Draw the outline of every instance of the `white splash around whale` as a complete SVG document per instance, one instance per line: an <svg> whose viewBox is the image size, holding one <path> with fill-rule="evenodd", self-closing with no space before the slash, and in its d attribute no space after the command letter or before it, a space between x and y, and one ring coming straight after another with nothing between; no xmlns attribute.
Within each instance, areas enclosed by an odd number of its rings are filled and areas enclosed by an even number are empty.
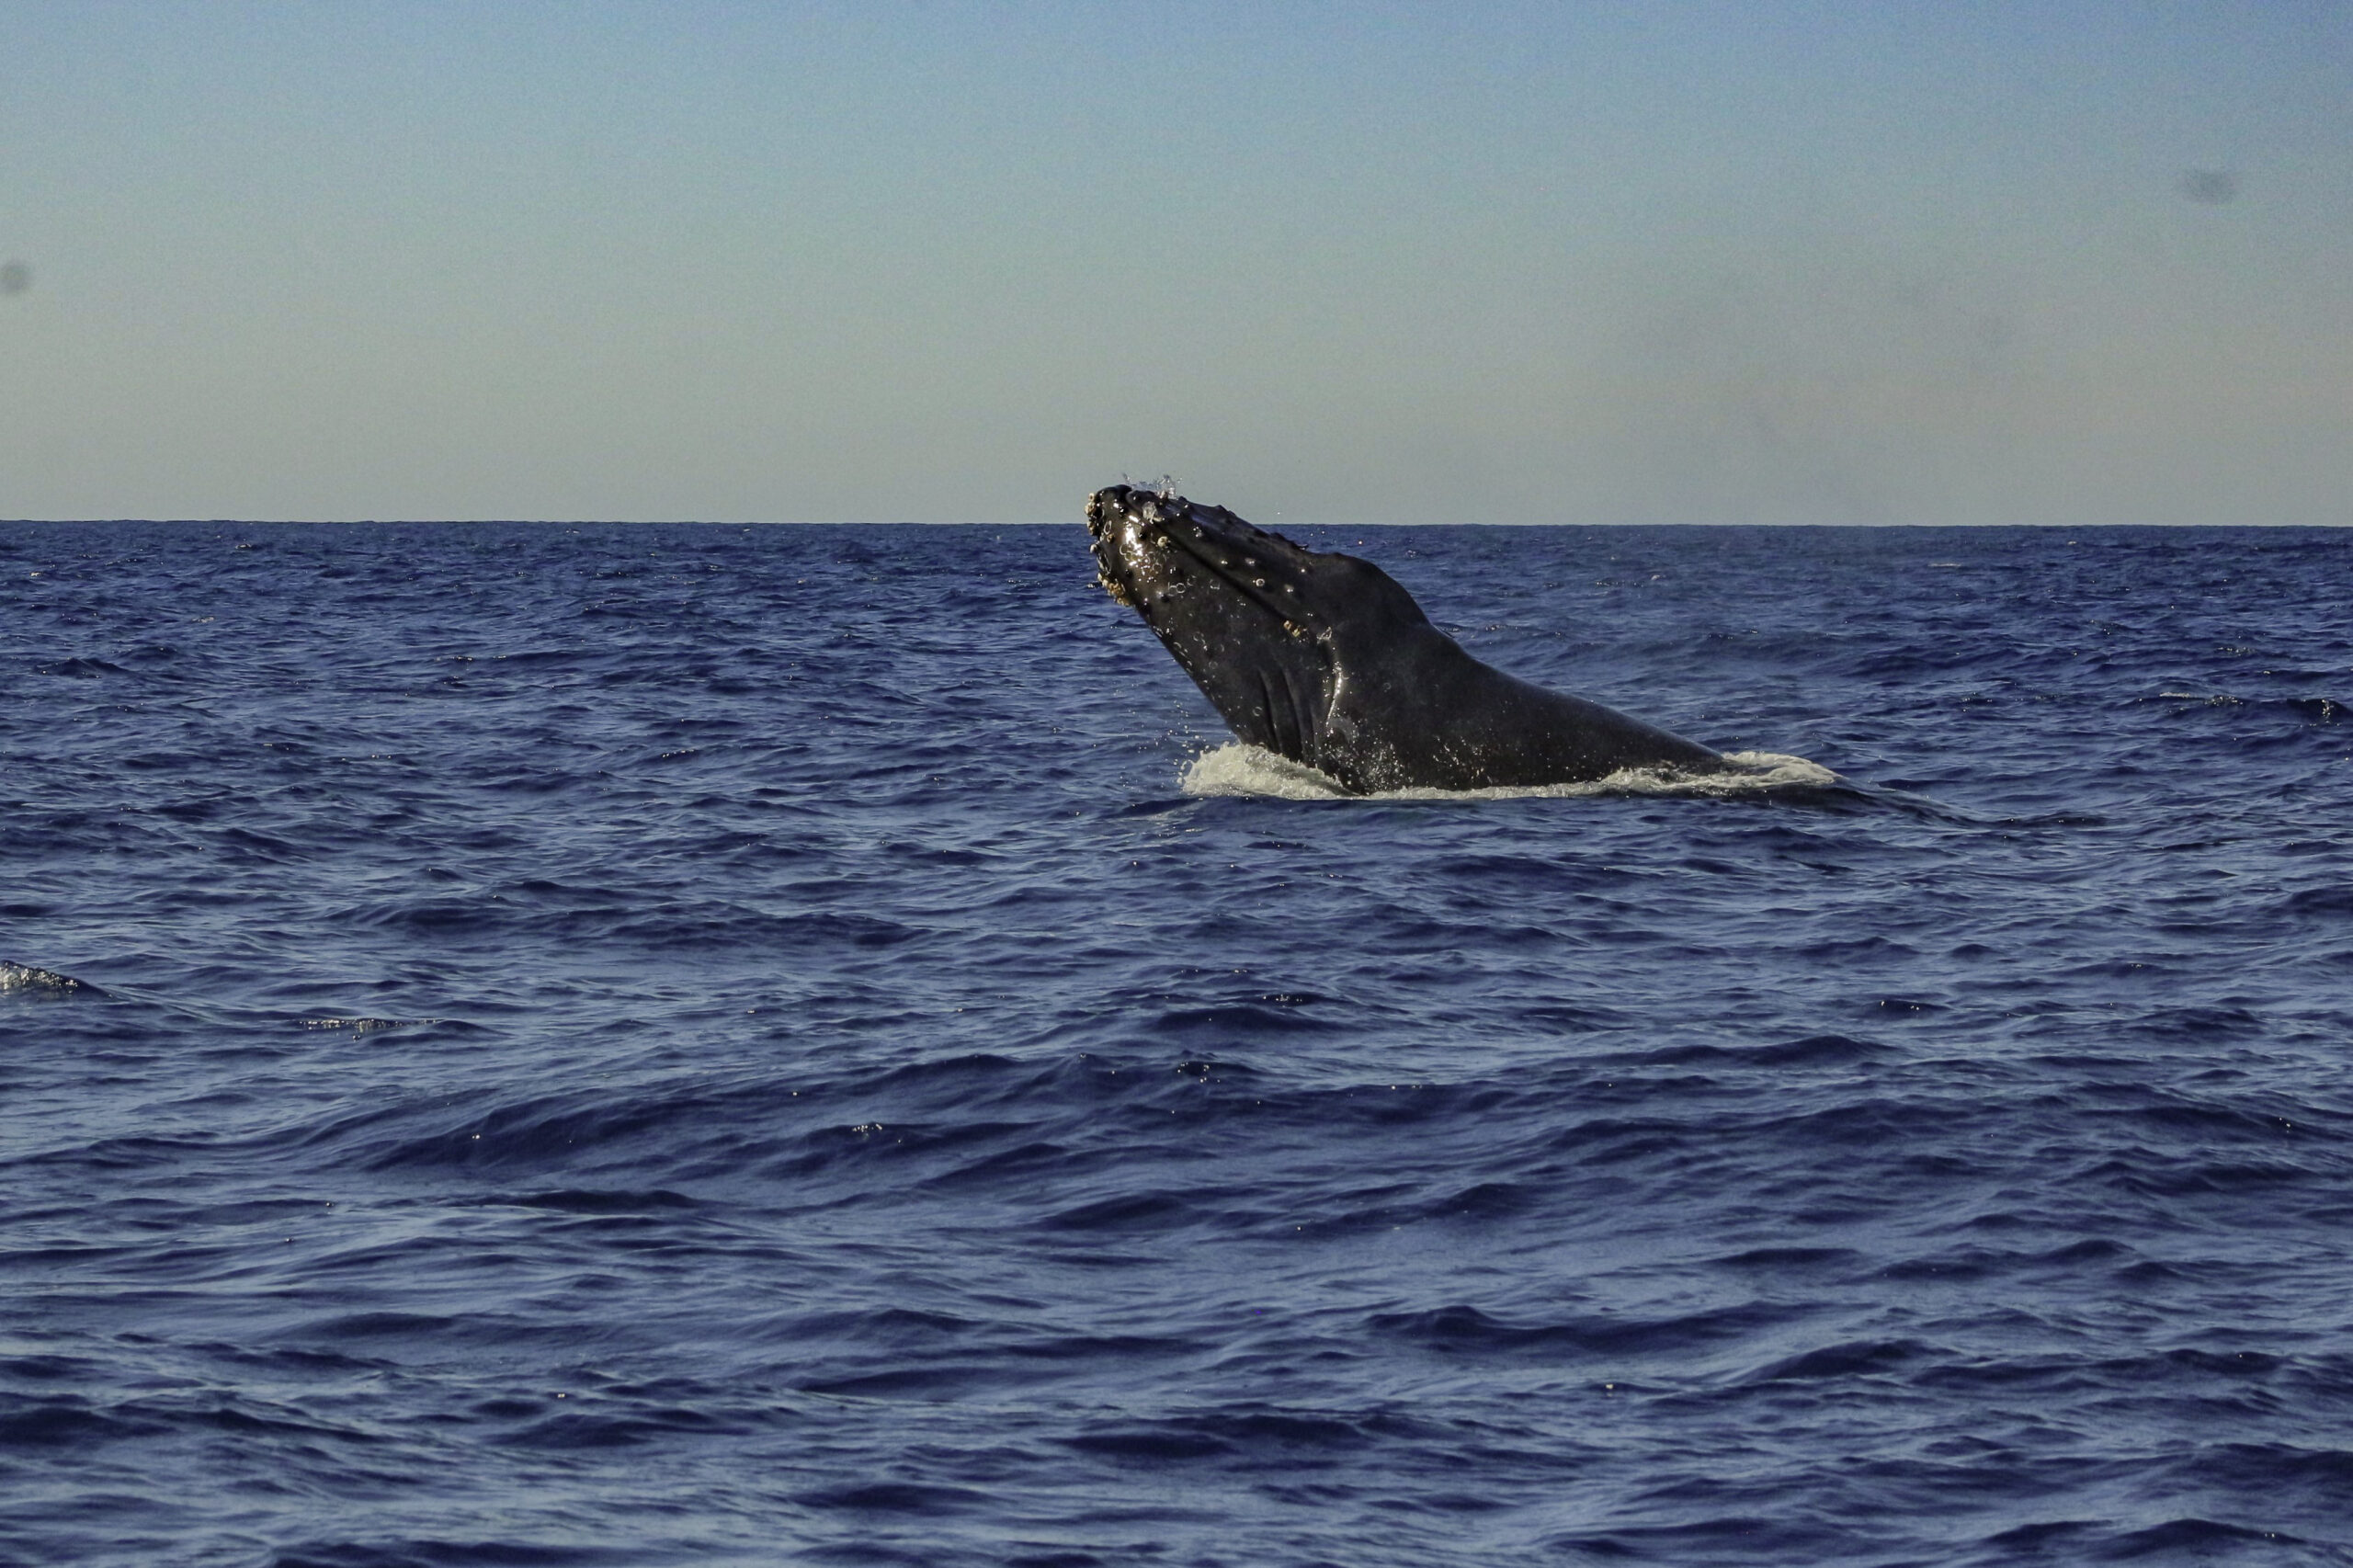
<svg viewBox="0 0 2353 1568"><path fill-rule="evenodd" d="M1245 742L1231 742L1200 753L1185 767L1179 780L1184 793L1194 796L1255 796L1295 800L1495 800L1534 798L1577 798L1620 795L1724 796L1782 788L1827 785L1838 781L1836 772L1802 757L1765 752L1725 753L1737 771L1690 776L1667 769L1629 768L1597 779L1569 783L1453 790L1432 788L1414 788L1355 796L1321 771Z"/></svg>

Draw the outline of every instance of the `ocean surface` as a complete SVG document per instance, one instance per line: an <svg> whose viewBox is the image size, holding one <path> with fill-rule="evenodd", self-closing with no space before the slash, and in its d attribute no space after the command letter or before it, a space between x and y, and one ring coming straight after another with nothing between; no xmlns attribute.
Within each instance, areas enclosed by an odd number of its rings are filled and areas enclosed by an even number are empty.
<svg viewBox="0 0 2353 1568"><path fill-rule="evenodd" d="M0 526L0 1561L11 1564L1216 1564L2353 1562L2353 530L1290 529L1379 561L1481 657L1719 746L1794 759L1767 786L1347 800L1238 747L1143 624L1098 591L1078 527Z"/></svg>

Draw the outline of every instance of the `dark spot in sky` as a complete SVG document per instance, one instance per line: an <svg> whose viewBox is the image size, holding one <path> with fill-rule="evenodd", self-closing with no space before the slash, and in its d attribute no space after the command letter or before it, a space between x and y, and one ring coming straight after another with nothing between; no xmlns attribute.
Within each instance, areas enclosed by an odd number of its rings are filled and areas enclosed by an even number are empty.
<svg viewBox="0 0 2353 1568"><path fill-rule="evenodd" d="M31 274L28 266L18 259L0 263L0 295L13 295L25 292L30 287Z"/></svg>
<svg viewBox="0 0 2353 1568"><path fill-rule="evenodd" d="M2176 182L2177 190L2190 200L2203 204L2219 205L2230 203L2239 192L2239 176L2233 171L2218 169L2190 169L2183 172Z"/></svg>

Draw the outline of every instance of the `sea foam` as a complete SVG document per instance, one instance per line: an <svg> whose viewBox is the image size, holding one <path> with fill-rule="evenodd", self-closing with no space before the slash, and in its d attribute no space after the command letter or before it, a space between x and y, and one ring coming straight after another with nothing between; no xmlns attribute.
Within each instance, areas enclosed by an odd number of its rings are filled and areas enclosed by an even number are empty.
<svg viewBox="0 0 2353 1568"><path fill-rule="evenodd" d="M1829 785L1838 780L1833 770L1799 756L1763 752L1726 753L1737 770L1693 776L1670 769L1625 768L1598 779L1570 783L1454 790L1420 787L1355 796L1324 772L1246 743L1233 742L1203 752L1188 762L1179 780L1185 793L1197 796L1258 796L1294 800L1478 800L1622 795L1723 796L1768 790Z"/></svg>

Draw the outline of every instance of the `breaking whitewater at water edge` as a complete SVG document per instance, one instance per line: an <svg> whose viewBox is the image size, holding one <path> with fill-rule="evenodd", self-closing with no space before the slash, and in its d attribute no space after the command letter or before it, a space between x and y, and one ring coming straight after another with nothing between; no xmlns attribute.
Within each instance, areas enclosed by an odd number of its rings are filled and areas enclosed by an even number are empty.
<svg viewBox="0 0 2353 1568"><path fill-rule="evenodd" d="M1185 766L1180 780L1184 793L1196 796L1262 796L1290 800L1346 799L1463 801L1539 798L1586 798L1603 795L1672 795L1717 796L1835 784L1837 775L1803 758L1762 752L1729 753L1738 770L1703 775L1681 774L1670 769L1626 768L1599 779L1574 783L1458 790L1415 788L1357 796L1317 769L1246 743L1232 742L1201 752Z"/></svg>

